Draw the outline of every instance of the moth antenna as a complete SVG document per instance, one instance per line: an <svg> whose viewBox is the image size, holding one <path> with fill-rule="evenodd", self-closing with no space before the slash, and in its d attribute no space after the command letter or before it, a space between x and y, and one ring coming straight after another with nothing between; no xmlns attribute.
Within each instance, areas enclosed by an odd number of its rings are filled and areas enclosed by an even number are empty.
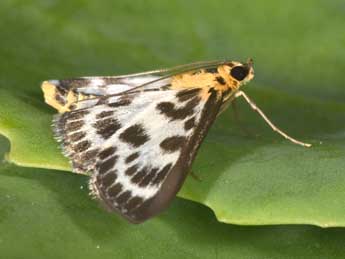
<svg viewBox="0 0 345 259"><path fill-rule="evenodd" d="M265 121L272 129L272 130L276 132L285 138L293 143L306 147L311 147L312 145L308 143L302 142L290 136L281 130L270 121L260 108L258 108L256 104L242 91L239 91L235 93L235 98L242 96L254 111L256 111Z"/></svg>

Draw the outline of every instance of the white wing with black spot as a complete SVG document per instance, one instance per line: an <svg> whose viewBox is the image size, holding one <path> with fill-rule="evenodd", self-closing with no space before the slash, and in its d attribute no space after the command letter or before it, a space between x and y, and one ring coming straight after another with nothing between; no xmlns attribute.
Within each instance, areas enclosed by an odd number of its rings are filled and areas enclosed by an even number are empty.
<svg viewBox="0 0 345 259"><path fill-rule="evenodd" d="M217 91L211 89L193 88L177 90L167 88L162 91L144 91L112 96L104 99L90 107L65 113L56 119L56 131L63 144L65 152L73 162L76 171L92 171L90 185L93 194L97 197L111 210L115 210L132 222L141 222L155 215L168 206L182 185L200 144L217 113L222 102L222 98Z"/></svg>

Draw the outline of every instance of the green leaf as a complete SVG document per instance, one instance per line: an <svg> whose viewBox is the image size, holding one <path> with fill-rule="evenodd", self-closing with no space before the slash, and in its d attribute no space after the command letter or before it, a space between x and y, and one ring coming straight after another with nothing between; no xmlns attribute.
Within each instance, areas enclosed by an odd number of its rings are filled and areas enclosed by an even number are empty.
<svg viewBox="0 0 345 259"><path fill-rule="evenodd" d="M194 164L193 170L202 180L188 179L179 196L205 204L213 210L220 221L241 224L261 224L304 223L325 226L345 226L344 183L344 150L345 142L343 72L345 68L345 61L343 25L345 21L342 1L265 1L218 1L216 5L211 1L171 1L164 3L158 0L140 1L105 1L101 4L89 1L75 0L66 2L5 0L0 3L1 30L0 67L2 74L0 81L0 132L9 138L12 147L7 160L23 166L70 170L66 159L61 154L50 129L51 119L54 111L44 104L39 85L44 79L91 75L100 75L128 73L202 60L225 58L244 60L249 56L254 57L256 77L244 90L252 97L274 122L290 134L315 145L309 149L293 145L271 131L253 111L241 101L240 112L244 125L260 137L245 136L234 121L230 110L219 117L204 143Z"/></svg>
<svg viewBox="0 0 345 259"><path fill-rule="evenodd" d="M111 214L98 207L96 202L89 198L87 187L87 177L44 169L22 168L10 165L1 165L0 170L0 249L2 258L102 258L263 258L343 258L345 251L345 230L337 228L329 229L324 229L308 226L243 227L228 225L217 222L209 209L194 203L177 198L170 209L158 217L140 225L133 225L122 219L117 215Z"/></svg>

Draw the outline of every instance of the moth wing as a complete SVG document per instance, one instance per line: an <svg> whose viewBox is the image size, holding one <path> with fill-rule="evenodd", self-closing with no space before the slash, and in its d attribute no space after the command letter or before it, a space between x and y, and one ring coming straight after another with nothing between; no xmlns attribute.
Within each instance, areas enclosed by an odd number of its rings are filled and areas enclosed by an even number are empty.
<svg viewBox="0 0 345 259"><path fill-rule="evenodd" d="M148 92L138 98L133 99L133 103L126 110L119 107L114 115L121 127L104 143L96 158L95 165L90 183L90 187L94 195L103 202L109 210L118 212L130 221L136 223L144 221L160 212L169 205L182 185L198 149L201 143L218 112L222 102L222 98L218 92L212 91L208 93L206 89L199 88L179 91L172 90L157 94ZM144 104L146 98L152 101Z"/></svg>
<svg viewBox="0 0 345 259"><path fill-rule="evenodd" d="M113 135L116 131L122 127L118 119L119 117L125 120L129 118L133 114L139 113L144 108L151 104L151 102L161 96L157 91L152 91L148 92L144 92L132 104L132 101L137 93L123 94L116 95L112 97L103 99L101 98L94 98L72 102L77 108L71 111L66 111L56 115L53 122L55 137L58 141L62 143L63 154L71 160L74 171L78 173L92 172L96 156L106 140Z"/></svg>
<svg viewBox="0 0 345 259"><path fill-rule="evenodd" d="M91 171L90 187L94 196L101 200L109 210L117 211L131 222L141 222L157 214L168 206L180 188L194 159L199 146L216 116L222 103L222 98L218 92L199 88L191 88L183 90L167 89L163 91L150 91L120 95L107 98L105 102L94 106L57 115L54 123L56 136L62 144L65 155L69 157L76 172Z"/></svg>
<svg viewBox="0 0 345 259"><path fill-rule="evenodd" d="M97 104L98 97L120 94L122 93L144 85L146 91L153 90L157 90L165 87L171 83L171 76L189 71L189 72L194 71L199 69L214 68L221 64L227 63L224 61L210 61L208 62L198 62L174 67L166 69L156 70L133 74L116 76L83 77L61 80L52 80L44 81L41 87L44 93L45 102L54 108L58 110L59 113L67 112L81 108L87 108Z"/></svg>
<svg viewBox="0 0 345 259"><path fill-rule="evenodd" d="M169 84L171 79L168 78L161 80L162 76L159 71L153 71L144 73L122 76L92 77L84 77L61 80L50 80L43 82L41 87L44 93L45 102L62 113L68 111L90 107L96 104L99 97L120 94L126 91L129 91L139 86L147 84L145 88L146 90L158 89L162 86Z"/></svg>

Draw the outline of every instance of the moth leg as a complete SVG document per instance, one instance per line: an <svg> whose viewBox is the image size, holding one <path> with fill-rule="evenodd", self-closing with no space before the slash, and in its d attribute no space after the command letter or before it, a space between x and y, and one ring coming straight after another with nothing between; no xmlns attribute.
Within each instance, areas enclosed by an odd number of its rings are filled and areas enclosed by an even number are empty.
<svg viewBox="0 0 345 259"><path fill-rule="evenodd" d="M288 135L273 124L267 117L263 112L263 111L259 109L255 103L243 92L241 91L239 91L235 93L235 98L242 96L254 111L256 111L265 121L272 129L272 130L276 132L285 138L293 143L306 147L311 147L311 144L305 143L297 140Z"/></svg>
<svg viewBox="0 0 345 259"><path fill-rule="evenodd" d="M231 104L233 112L235 122L239 125L240 129L244 132L245 136L256 137L260 136L258 134L254 134L248 127L245 126L243 122L238 111L236 100L237 99L232 99L231 102Z"/></svg>
<svg viewBox="0 0 345 259"><path fill-rule="evenodd" d="M190 172L189 172L193 179L200 182L202 181L200 177L197 175L191 170Z"/></svg>

